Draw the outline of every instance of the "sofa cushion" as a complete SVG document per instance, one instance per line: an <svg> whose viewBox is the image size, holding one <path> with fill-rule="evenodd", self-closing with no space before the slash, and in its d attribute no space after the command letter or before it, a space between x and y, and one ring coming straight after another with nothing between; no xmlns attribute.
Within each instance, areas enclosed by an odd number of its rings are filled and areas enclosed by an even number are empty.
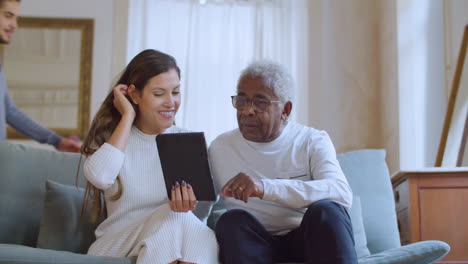
<svg viewBox="0 0 468 264"><path fill-rule="evenodd" d="M55 264L124 264L136 264L136 258L123 258L101 257L73 253L60 251L41 249L17 245L0 244L0 264L36 264L40 263Z"/></svg>
<svg viewBox="0 0 468 264"><path fill-rule="evenodd" d="M44 191L45 179L51 179L64 184L74 184L79 163L80 154L74 153L66 153L27 146L6 141L0 143L0 166L1 170L0 185L0 210L1 214L0 221L0 243L20 244L31 246L36 246L40 220L43 207ZM79 181L78 184L83 187L85 182L80 169Z"/></svg>
<svg viewBox="0 0 468 264"><path fill-rule="evenodd" d="M366 257L370 255L369 249L367 247L367 241L363 222L361 205L361 201L359 196L353 196L353 202L351 207L348 212L352 223L355 246L356 253L358 258Z"/></svg>
<svg viewBox="0 0 468 264"><path fill-rule="evenodd" d="M369 256L358 261L359 264L424 264L433 263L438 260L444 257L448 253L450 249L449 245L443 242L439 241L423 241L400 247L392 249Z"/></svg>
<svg viewBox="0 0 468 264"><path fill-rule="evenodd" d="M360 196L364 226L366 235L368 248L371 254L375 254L390 249L399 247L400 243L393 192L389 174L385 159L385 150L373 149L367 149L344 153L337 155L338 160L354 194Z"/></svg>
<svg viewBox="0 0 468 264"><path fill-rule="evenodd" d="M89 223L89 212L85 212L84 216L80 218L81 208L84 195L84 189L73 186L65 185L49 180L47 180L45 185L46 191L37 245L38 248L50 249L74 252L75 253L86 253L90 245L95 239L94 231L98 225Z"/></svg>

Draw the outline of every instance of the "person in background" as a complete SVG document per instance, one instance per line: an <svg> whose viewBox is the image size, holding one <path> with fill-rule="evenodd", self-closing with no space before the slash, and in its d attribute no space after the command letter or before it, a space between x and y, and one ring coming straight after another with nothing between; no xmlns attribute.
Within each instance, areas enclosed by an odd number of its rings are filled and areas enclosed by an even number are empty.
<svg viewBox="0 0 468 264"><path fill-rule="evenodd" d="M172 195L168 198L156 143L156 135L163 133L181 133L189 131L174 125L174 119L181 102L180 87L180 70L174 58L167 54L154 50L145 50L135 56L126 68L111 93L107 96L93 121L89 132L83 143L82 152L87 157L84 164L84 174L88 181L84 209L90 202L94 210L92 220L105 218L95 231L97 240L91 245L88 254L100 256L123 257L137 256L137 264L197 263L202 264L217 264L217 242L213 231L196 217L194 213L197 201L190 183L185 182L177 183L172 187ZM104 196L105 207L101 207L102 195Z"/></svg>
<svg viewBox="0 0 468 264"><path fill-rule="evenodd" d="M220 259L223 264L246 263L264 264L291 262L326 264L357 264L351 221L346 210L350 208L352 201L352 192L336 158L335 149L327 133L288 120L292 108L293 88L291 76L278 64L268 61L257 61L248 66L241 74L237 86L237 94L232 97L232 104L237 110L238 128L220 135L212 142L209 151L214 180L221 197L214 210L225 207L228 211L221 215L215 226L215 230L220 249Z"/></svg>
<svg viewBox="0 0 468 264"><path fill-rule="evenodd" d="M59 136L59 135L35 122L17 107L8 93L5 77L2 65L0 63L0 141L6 140L6 126L7 124L22 134L41 143L46 143L51 145L60 151L73 152L79 152L81 144L77 141ZM9 44L12 37L17 28L17 20L20 10L20 0L0 0L0 44Z"/></svg>

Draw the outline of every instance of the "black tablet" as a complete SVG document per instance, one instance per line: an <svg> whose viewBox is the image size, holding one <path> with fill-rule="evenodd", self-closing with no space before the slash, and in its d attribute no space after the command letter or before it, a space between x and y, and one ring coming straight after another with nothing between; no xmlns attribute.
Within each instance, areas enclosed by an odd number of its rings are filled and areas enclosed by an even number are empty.
<svg viewBox="0 0 468 264"><path fill-rule="evenodd" d="M216 197L208 158L205 138L203 132L192 132L190 133L176 133L160 134L156 137L156 141L168 196L171 197L171 187L176 181L180 183L184 180L192 186L198 201L215 201Z"/></svg>

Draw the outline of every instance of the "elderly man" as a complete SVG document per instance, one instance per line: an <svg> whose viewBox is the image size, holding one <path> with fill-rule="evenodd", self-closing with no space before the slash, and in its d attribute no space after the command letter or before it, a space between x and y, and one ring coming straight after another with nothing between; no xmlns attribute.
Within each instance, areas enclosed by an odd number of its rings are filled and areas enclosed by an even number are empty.
<svg viewBox="0 0 468 264"><path fill-rule="evenodd" d="M318 263L357 263L351 222L346 210L352 205L352 192L336 158L335 149L327 133L288 121L293 105L292 100L293 94L291 78L280 65L266 61L251 63L242 73L237 84L237 95L232 96L232 102L237 111L238 128L223 134L213 141L210 147L210 156L214 179L222 197L221 204L229 210L221 216L216 225L215 229L220 248L220 259L223 264L295 262Z"/></svg>

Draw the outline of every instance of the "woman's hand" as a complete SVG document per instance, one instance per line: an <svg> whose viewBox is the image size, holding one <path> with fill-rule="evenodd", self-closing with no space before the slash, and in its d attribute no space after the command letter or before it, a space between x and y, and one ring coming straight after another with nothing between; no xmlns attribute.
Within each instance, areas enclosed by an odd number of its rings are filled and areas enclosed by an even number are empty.
<svg viewBox="0 0 468 264"><path fill-rule="evenodd" d="M177 181L176 184L172 186L171 194L171 198L168 202L172 211L177 212L187 212L195 209L198 202L196 198L192 188L190 184L183 181L180 185Z"/></svg>
<svg viewBox="0 0 468 264"><path fill-rule="evenodd" d="M133 117L135 116L135 111L129 100L127 99L126 95L128 95L128 91L129 89L127 85L123 84L118 84L113 88L114 100L113 102L115 107L120 113L123 117L129 115Z"/></svg>
<svg viewBox="0 0 468 264"><path fill-rule="evenodd" d="M113 102L114 106L121 115L121 119L110 137L107 142L117 148L124 153L128 142L128 138L136 115L136 113L132 105L126 96L129 91L129 87L123 84L119 84L113 88L113 92L114 98Z"/></svg>

